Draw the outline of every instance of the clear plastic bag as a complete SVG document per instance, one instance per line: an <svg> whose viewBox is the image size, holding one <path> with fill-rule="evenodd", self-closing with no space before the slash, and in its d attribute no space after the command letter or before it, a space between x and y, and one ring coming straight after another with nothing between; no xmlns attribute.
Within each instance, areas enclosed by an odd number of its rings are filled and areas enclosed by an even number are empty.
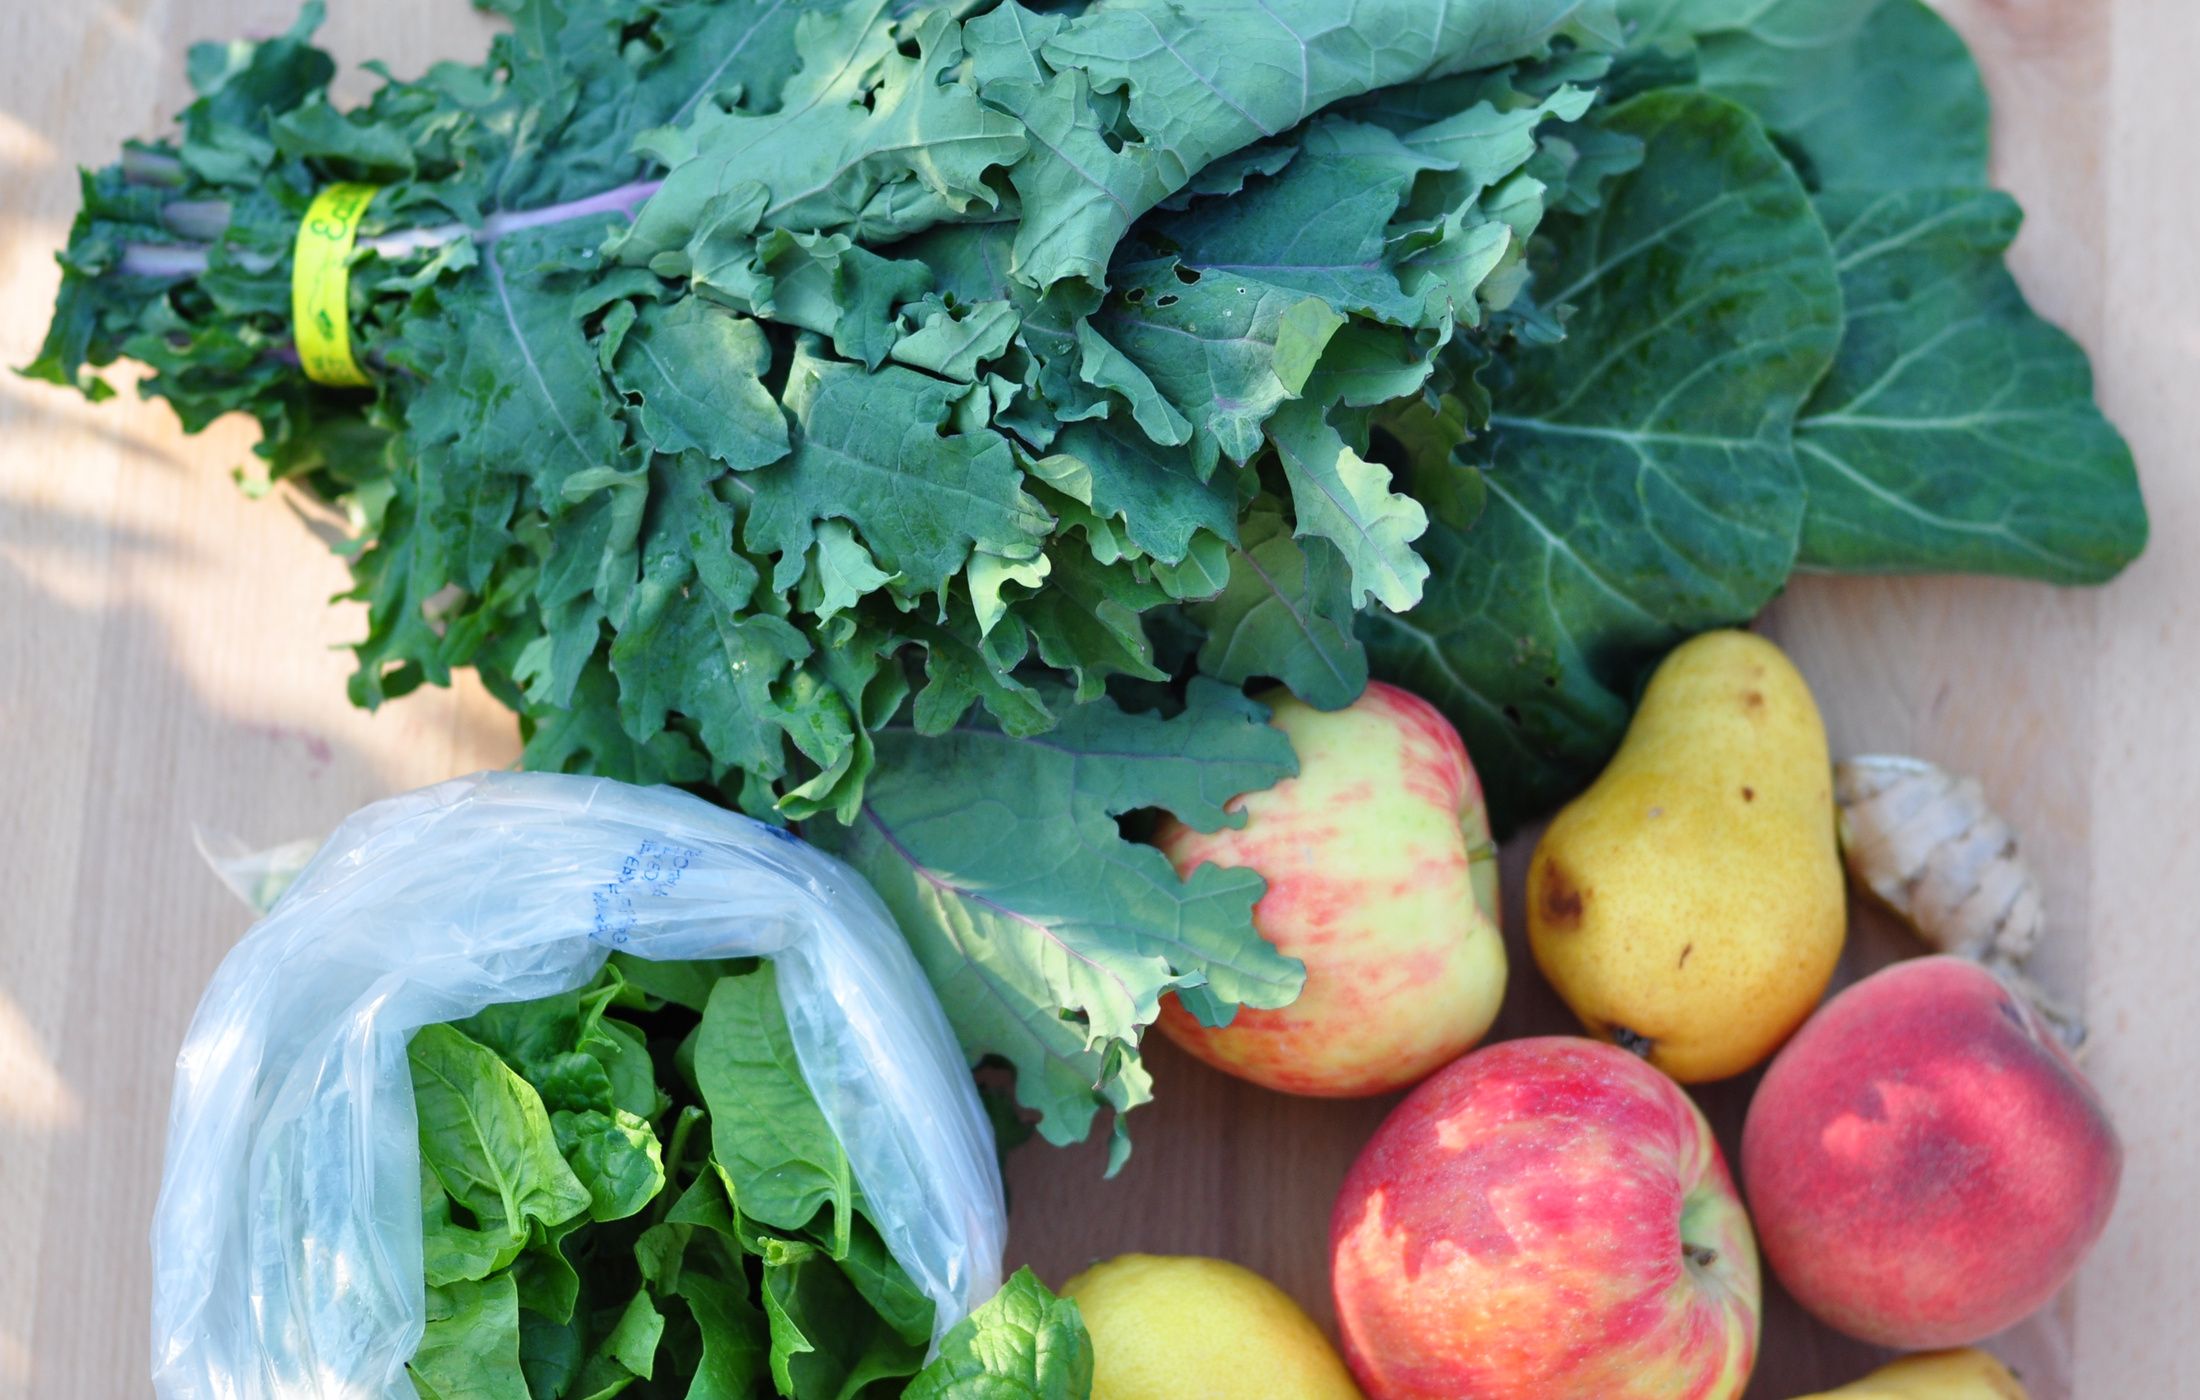
<svg viewBox="0 0 2200 1400"><path fill-rule="evenodd" d="M403 1367L421 1339L424 1316L419 1154L405 1046L414 1028L583 985L614 949L659 960L771 956L803 1074L846 1150L869 1212L896 1257L938 1305L935 1338L998 1287L1007 1220L991 1132L946 1016L883 905L857 874L790 835L675 791L558 775L497 773L456 780L369 806L343 824L215 972L180 1051L162 1188L154 1220L153 1372L157 1393L173 1400L413 1400Z"/></svg>

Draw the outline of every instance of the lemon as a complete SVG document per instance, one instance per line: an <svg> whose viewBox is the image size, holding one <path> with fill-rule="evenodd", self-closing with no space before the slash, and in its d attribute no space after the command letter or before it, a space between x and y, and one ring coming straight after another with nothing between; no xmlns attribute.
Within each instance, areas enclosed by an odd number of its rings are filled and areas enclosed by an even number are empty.
<svg viewBox="0 0 2200 1400"><path fill-rule="evenodd" d="M1315 1323L1278 1287L1239 1265L1211 1258L1130 1254L1094 1266L1067 1282L1062 1293L1077 1302L1093 1342L1095 1361L1092 1400L1363 1400L1343 1363Z"/></svg>

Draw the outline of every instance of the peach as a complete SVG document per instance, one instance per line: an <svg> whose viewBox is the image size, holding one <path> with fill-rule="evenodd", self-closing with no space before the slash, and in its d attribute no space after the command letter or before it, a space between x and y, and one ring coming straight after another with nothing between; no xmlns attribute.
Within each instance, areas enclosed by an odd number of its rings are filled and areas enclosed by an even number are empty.
<svg viewBox="0 0 2200 1400"><path fill-rule="evenodd" d="M1243 827L1206 833L1169 821L1155 839L1181 874L1203 863L1255 868L1268 882L1253 917L1260 934L1306 967L1305 989L1294 1005L1278 1010L1241 1009L1226 1027L1201 1026L1173 997L1164 1002L1160 1028L1196 1056L1226 1071L1278 1091L1330 1097L1373 1095L1414 1083L1474 1045L1489 1028L1502 998L1507 964L1496 922L1496 865L1479 779L1456 731L1433 707L1409 693L1378 681L1343 711L1320 712L1279 691L1265 698L1299 756L1298 776L1230 804L1247 815Z"/></svg>
<svg viewBox="0 0 2200 1400"><path fill-rule="evenodd" d="M1352 1167L1332 1216L1332 1284L1346 1357L1371 1400L1729 1400L1742 1395L1755 1359L1759 1316L1759 1276L1750 1227L1707 1122L1682 1089L1661 1072L1618 1048L1577 1036L1503 1042L1467 1056L1423 1083L1392 1112Z"/></svg>
<svg viewBox="0 0 2200 1400"><path fill-rule="evenodd" d="M2101 1103L2042 1020L1991 973L1967 960L1937 955L1896 964L1848 988L1823 1007L1776 1057L1751 1103L1742 1145L1742 1176L1770 1265L1804 1307L1833 1327L1881 1345L1912 1350L1966 1345L2009 1326L2046 1303L2070 1277L2109 1217L2121 1173L2122 1147Z"/></svg>

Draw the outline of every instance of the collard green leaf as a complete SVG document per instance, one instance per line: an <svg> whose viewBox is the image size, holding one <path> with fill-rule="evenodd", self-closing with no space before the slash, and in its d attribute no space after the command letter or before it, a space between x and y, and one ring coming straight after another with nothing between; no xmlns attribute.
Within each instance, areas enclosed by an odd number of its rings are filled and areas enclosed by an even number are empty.
<svg viewBox="0 0 2200 1400"><path fill-rule="evenodd" d="M1320 709L1338 709L1358 698L1368 680L1368 657L1355 635L1350 570L1336 550L1320 538L1296 541L1273 503L1254 508L1244 522L1240 547L1230 554L1228 584L1220 596L1191 610L1205 634L1198 657L1201 673L1235 684L1263 677L1279 680L1302 700Z"/></svg>
<svg viewBox="0 0 2200 1400"><path fill-rule="evenodd" d="M972 1058L996 1052L1017 1066L1019 1098L1042 1114L1040 1130L1056 1143L1079 1140L1102 1102L1124 1108L1143 1082L1134 1065L1136 1038L1158 1013L1159 995L1173 989L1208 1020L1225 1022L1237 1005L1279 1006L1295 997L1303 972L1258 937L1249 915L1262 883L1251 871L1203 867L1181 881L1156 850L1123 841L1113 818L1136 808L1161 807L1206 830L1230 821L1223 804L1293 772L1288 740L1264 722L1264 710L1215 684L1195 683L1185 713L1170 719L1124 713L1103 700L1069 709L1054 730L1028 740L970 727L931 739L891 727L880 735L881 764L855 826L814 833L865 873L893 909Z"/></svg>
<svg viewBox="0 0 2200 1400"><path fill-rule="evenodd" d="M1811 498L1802 533L1802 566L1848 572L1963 571L2009 574L2060 583L2104 582L2139 554L2148 528L2130 451L2093 403L2091 373L2082 349L2032 312L2000 260L2021 218L2013 200L1990 191L1920 191L1827 193L1816 202L1833 236L1848 308L1848 325L1834 366L1803 412L1794 441Z"/></svg>
<svg viewBox="0 0 2200 1400"><path fill-rule="evenodd" d="M722 978L713 989L694 1045L697 1086L711 1117L713 1159L740 1214L779 1230L798 1230L829 1206L838 1229L845 1231L854 1191L849 1163L802 1077L780 1003L775 969L766 961L747 974Z"/></svg>
<svg viewBox="0 0 2200 1400"><path fill-rule="evenodd" d="M1700 86L1750 107L1795 157L1812 189L1975 188L1984 185L1989 132L1987 98L1978 70L1962 40L1923 0L1776 0L1739 7L1729 0L1619 0L1622 15L1639 26L1630 42L1642 46L1694 46Z"/></svg>
<svg viewBox="0 0 2200 1400"><path fill-rule="evenodd" d="M939 1354L903 1391L903 1400L1080 1400L1091 1392L1094 1363L1092 1345L1074 1301L1056 1297L1027 1269L1019 1269L993 1298L978 1307L942 1339Z"/></svg>
<svg viewBox="0 0 2200 1400"><path fill-rule="evenodd" d="M1481 476L1487 505L1465 532L1435 525L1422 546L1435 572L1426 603L1401 619L1371 612L1362 626L1378 671L1440 704L1484 765L1497 820L1508 826L1571 795L1612 749L1624 727L1636 677L1651 660L1691 631L1748 619L1781 586L1794 559L1805 499L1789 441L1794 414L1829 365L1843 314L1831 250L1801 183L1748 112L1718 97L1675 91L1639 96L1610 114L1609 126L1645 142L1645 164L1617 184L1598 211L1554 228L1558 256L1536 279L1539 300L1574 307L1562 345L1517 352Z"/></svg>
<svg viewBox="0 0 2200 1400"><path fill-rule="evenodd" d="M424 1158L450 1197L486 1225L517 1236L531 1223L556 1226L588 1210L590 1195L559 1154L548 1115L537 1092L492 1051L449 1025L430 1025L414 1033L408 1052Z"/></svg>

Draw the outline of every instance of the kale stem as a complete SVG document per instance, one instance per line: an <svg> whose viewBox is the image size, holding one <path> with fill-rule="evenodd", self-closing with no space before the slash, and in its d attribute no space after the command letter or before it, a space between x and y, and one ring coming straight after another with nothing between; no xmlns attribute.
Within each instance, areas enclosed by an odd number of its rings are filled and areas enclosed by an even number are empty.
<svg viewBox="0 0 2200 1400"><path fill-rule="evenodd" d="M438 247L469 236L483 245L515 233L612 212L629 219L663 185L661 180L634 181L592 196L530 210L493 212L476 228L456 221L383 233L360 239L357 247L391 259ZM230 206L218 200L179 201L164 209L163 219L175 231L205 242L125 243L117 271L126 276L172 279L194 277L207 271L211 241L229 226ZM277 261L264 255L239 253L235 260L247 270L256 273L271 270Z"/></svg>
<svg viewBox="0 0 2200 1400"><path fill-rule="evenodd" d="M227 230L231 209L227 202L218 200L183 200L166 204L162 210L162 221L171 231L184 238L208 241L221 237Z"/></svg>
<svg viewBox="0 0 2200 1400"><path fill-rule="evenodd" d="M179 158L158 152L131 147L125 147L120 163L126 181L133 184L175 187L186 183L186 170Z"/></svg>

